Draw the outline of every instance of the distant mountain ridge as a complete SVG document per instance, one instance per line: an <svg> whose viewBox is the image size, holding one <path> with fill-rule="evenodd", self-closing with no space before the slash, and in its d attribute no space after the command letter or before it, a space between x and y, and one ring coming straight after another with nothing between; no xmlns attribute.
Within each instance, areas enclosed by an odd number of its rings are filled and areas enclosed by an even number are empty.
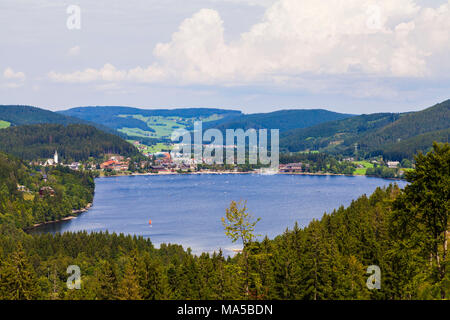
<svg viewBox="0 0 450 320"><path fill-rule="evenodd" d="M139 141L145 144L154 144L158 142L170 143L170 134L177 128L192 130L194 122L199 120L203 121L203 129L216 128L222 131L229 129L280 129L280 148L282 152L316 151L348 155L354 155L357 151L359 155L372 156L381 155L388 159L396 159L409 158L419 151L428 151L433 141L448 142L450 125L450 99L421 111L401 113L381 113L357 115L339 113L321 109L282 110L268 113L244 114L240 111L212 108L154 109L144 109L120 106L79 107L57 112L53 112L30 106L0 106L0 120L4 129L11 123L12 127L29 124L44 123L63 124L82 124L93 125L100 130L116 134L126 139Z"/></svg>
<svg viewBox="0 0 450 320"><path fill-rule="evenodd" d="M282 110L268 113L244 114L229 120L220 124L211 123L207 127L214 127L222 131L229 129L242 129L246 130L251 128L256 129L278 129L282 132L295 129L310 127L322 123L336 120L340 120L350 118L354 116L350 114L344 114L321 109L293 109L291 110Z"/></svg>
<svg viewBox="0 0 450 320"><path fill-rule="evenodd" d="M115 106L88 106L86 107L78 107L57 112L60 114L98 123L102 124L111 128L118 129L125 126L135 126L140 127L145 126L145 122L134 118L126 117L119 117L122 115L141 115L145 117L173 117L192 118L207 117L215 114L222 115L225 117L231 117L239 115L242 113L241 111L212 108L190 108L168 109L143 109L131 107Z"/></svg>
<svg viewBox="0 0 450 320"><path fill-rule="evenodd" d="M0 150L25 160L33 160L49 158L53 156L56 149L60 157L66 161L82 161L87 160L91 157L96 158L101 158L106 154L112 153L127 156L138 156L139 152L134 146L116 135L104 132L92 126L83 124L70 124L66 125L58 124L38 124L15 126L0 130Z"/></svg>
<svg viewBox="0 0 450 320"><path fill-rule="evenodd" d="M25 105L0 105L0 120L8 122L13 126L27 125L34 124L46 123L66 125L71 124L85 124L94 126L101 130L111 133L118 133L112 129L97 123L91 122L78 118L65 115L36 107Z"/></svg>
<svg viewBox="0 0 450 320"><path fill-rule="evenodd" d="M351 155L356 151L368 155L381 155L389 159L401 160L403 158L411 158L417 151L425 151L431 147L433 141L447 142L450 125L450 99L421 111L404 113L383 113L357 116L347 119L329 122L307 128L290 130L282 134L280 140L280 145L283 150L291 152L314 150Z"/></svg>
<svg viewBox="0 0 450 320"><path fill-rule="evenodd" d="M144 109L114 106L100 106L96 107L80 107L58 112L68 116L76 117L101 124L127 134L131 138L162 140L168 139L168 131L180 127L192 130L194 120L203 120L203 129L216 128L222 131L241 128L245 130L250 128L259 129L278 129L282 132L292 129L308 127L325 122L353 117L353 115L340 113L319 109L282 110L268 113L244 114L240 111L211 108L164 109Z"/></svg>
<svg viewBox="0 0 450 320"><path fill-rule="evenodd" d="M127 136L128 139L135 140L139 140L146 143L155 143L159 141L168 141L172 131L178 128L184 128L192 131L194 122L200 120L206 123L212 121L220 123L234 117L241 115L241 111L212 108L192 108L170 109L143 109L130 107L116 106L89 106L87 107L79 107L58 112L64 115L70 116L97 123L116 130Z"/></svg>

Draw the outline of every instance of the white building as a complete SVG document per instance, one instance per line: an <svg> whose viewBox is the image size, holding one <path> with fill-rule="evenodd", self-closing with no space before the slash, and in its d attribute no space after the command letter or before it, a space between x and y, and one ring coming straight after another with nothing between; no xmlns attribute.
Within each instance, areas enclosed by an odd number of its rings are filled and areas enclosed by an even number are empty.
<svg viewBox="0 0 450 320"><path fill-rule="evenodd" d="M53 157L53 159L47 159L43 165L46 166L51 166L56 165L60 162L59 161L57 152L56 149Z"/></svg>
<svg viewBox="0 0 450 320"><path fill-rule="evenodd" d="M400 163L397 161L388 161L387 164L389 168L398 168L398 167Z"/></svg>

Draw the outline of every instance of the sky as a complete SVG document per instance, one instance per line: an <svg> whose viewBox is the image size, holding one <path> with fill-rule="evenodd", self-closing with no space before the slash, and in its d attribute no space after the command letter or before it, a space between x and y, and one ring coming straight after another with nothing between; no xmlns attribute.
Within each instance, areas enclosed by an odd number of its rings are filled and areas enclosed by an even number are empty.
<svg viewBox="0 0 450 320"><path fill-rule="evenodd" d="M146 0L77 0L64 1L42 0L0 0L0 104L27 104L51 110L60 110L78 106L117 105L146 108L209 107L241 110L246 113L268 112L283 109L300 109L323 108L334 111L357 114L381 112L399 112L420 110L450 98L450 0Z"/></svg>

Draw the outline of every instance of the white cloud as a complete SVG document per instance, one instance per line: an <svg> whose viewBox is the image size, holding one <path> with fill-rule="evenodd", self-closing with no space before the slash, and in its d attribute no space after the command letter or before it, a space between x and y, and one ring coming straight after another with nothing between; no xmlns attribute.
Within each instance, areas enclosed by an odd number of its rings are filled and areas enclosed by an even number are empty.
<svg viewBox="0 0 450 320"><path fill-rule="evenodd" d="M75 46L71 48L68 51L67 55L70 56L77 56L79 55L81 50L79 46Z"/></svg>
<svg viewBox="0 0 450 320"><path fill-rule="evenodd" d="M0 80L0 88L15 89L23 86L25 81L26 77L24 72L16 72L11 68L9 67L4 70L3 75L3 81Z"/></svg>
<svg viewBox="0 0 450 320"><path fill-rule="evenodd" d="M224 24L218 12L210 9L202 9L181 23L169 42L156 44L153 54L156 61L148 67L138 67L128 70L119 70L111 64L106 64L100 69L88 69L67 74L50 72L49 77L56 82L89 82L96 81L175 82L181 84L214 84L228 86L244 84L259 84L305 86L310 75L328 78L335 76L398 77L413 78L447 76L450 70L448 59L450 52L450 0L437 8L422 8L413 0L329 0L325 1L307 0L278 0L266 10L264 18L233 42L224 41Z"/></svg>
<svg viewBox="0 0 450 320"><path fill-rule="evenodd" d="M25 74L22 72L16 72L11 68L9 67L5 69L3 73L3 77L8 80L13 80L24 81L26 78Z"/></svg>
<svg viewBox="0 0 450 320"><path fill-rule="evenodd" d="M105 64L102 69L96 70L98 69L89 68L82 71L78 71L71 73L64 74L62 73L50 72L48 75L50 79L56 82L81 83L86 83L96 81L104 81L113 82L125 80L126 72L118 70L111 64Z"/></svg>
<svg viewBox="0 0 450 320"><path fill-rule="evenodd" d="M57 82L76 83L84 83L104 81L109 82L119 82L129 80L129 81L144 82L152 82L161 80L163 76L163 71L157 67L150 66L146 68L137 67L130 70L119 70L111 64L107 63L100 69L87 68L87 69L80 71L76 71L72 73L59 73L52 71L48 73L48 77L53 81Z"/></svg>

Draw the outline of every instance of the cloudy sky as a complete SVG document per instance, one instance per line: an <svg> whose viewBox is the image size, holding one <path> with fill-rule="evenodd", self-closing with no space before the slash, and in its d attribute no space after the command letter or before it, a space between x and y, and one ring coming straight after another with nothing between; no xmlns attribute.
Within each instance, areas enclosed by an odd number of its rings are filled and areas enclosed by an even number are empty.
<svg viewBox="0 0 450 320"><path fill-rule="evenodd" d="M53 110L89 105L122 105L150 108L197 107L217 107L242 110L247 113L263 112L292 108L325 108L336 111L354 113L419 110L450 97L450 0L137 0L79 0L63 1L41 0L0 0L0 104L29 104Z"/></svg>

